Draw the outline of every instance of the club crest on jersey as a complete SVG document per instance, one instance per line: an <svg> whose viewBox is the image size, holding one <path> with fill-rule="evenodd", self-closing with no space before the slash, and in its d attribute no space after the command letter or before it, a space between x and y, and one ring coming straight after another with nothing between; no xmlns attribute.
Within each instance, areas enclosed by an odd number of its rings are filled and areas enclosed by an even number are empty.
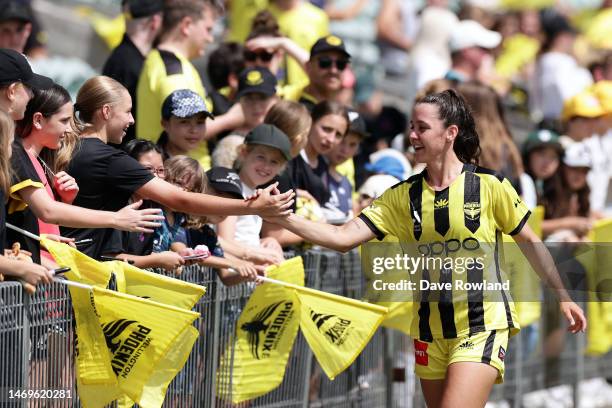
<svg viewBox="0 0 612 408"><path fill-rule="evenodd" d="M440 209L448 207L448 199L440 199L434 202L434 208L436 209Z"/></svg>
<svg viewBox="0 0 612 408"><path fill-rule="evenodd" d="M478 202L468 202L464 203L464 213L467 218L471 220L475 220L480 216L481 208L481 204Z"/></svg>

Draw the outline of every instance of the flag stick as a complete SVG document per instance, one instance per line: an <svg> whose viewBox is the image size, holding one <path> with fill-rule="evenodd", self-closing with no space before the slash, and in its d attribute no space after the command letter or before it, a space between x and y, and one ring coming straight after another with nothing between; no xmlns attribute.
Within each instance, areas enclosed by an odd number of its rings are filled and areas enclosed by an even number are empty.
<svg viewBox="0 0 612 408"><path fill-rule="evenodd" d="M79 288L91 290L93 287L90 285L83 284L78 282L57 278L53 278L54 282L62 284Z"/></svg>
<svg viewBox="0 0 612 408"><path fill-rule="evenodd" d="M388 313L388 308L373 304L325 292L305 287L263 276L259 276L256 280L266 283L278 284L283 286L303 292L309 293L313 295L327 298L335 301L339 301L347 304L370 308L371 310L382 313Z"/></svg>
<svg viewBox="0 0 612 408"><path fill-rule="evenodd" d="M5 222L6 227L7 227L28 237L34 239L38 241L42 240L41 239L40 237L27 231L17 227L7 222L6 224Z"/></svg>

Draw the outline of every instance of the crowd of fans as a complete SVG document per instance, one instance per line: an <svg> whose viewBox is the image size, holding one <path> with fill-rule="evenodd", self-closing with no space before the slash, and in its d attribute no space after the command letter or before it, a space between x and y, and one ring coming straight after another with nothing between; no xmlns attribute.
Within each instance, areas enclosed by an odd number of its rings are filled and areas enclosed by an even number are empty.
<svg viewBox="0 0 612 408"><path fill-rule="evenodd" d="M587 29L609 13L605 0L599 10L572 14L567 7L512 10L463 4L457 12L442 0L429 0L418 9L413 2L348 0L317 3L304 0L228 1L224 4L202 0L124 0L125 34L104 65L100 76L91 77L80 87L75 102L61 85L33 73L21 52L34 59L45 53L44 36L28 1L4 0L0 13L1 81L0 107L11 119L4 118L3 134L4 158L2 181L8 222L37 234L43 233L80 243L79 248L93 257L117 256L143 267L160 267L179 271L187 258L228 271L239 271L242 278L252 278L266 266L283 260L283 248L306 245L299 236L261 219L262 205L275 203L266 210L292 211L320 222L341 223L351 218L387 188L421 170L411 157L409 113L386 105L381 83L406 83L405 103L451 87L459 91L472 107L480 137L480 164L508 177L530 207L544 206L543 235L554 242L584 240L594 221L605 216L612 199L608 192L612 146L612 55L608 45ZM52 268L52 258L33 240L9 231L6 248L17 241L34 262ZM49 278L42 269L33 266L17 274L35 283ZM522 128L533 129L526 138L514 134L506 115L519 118ZM207 55L206 73L198 70L192 61ZM216 41L212 30L225 22L225 33ZM225 199L246 198L240 205ZM287 194L273 197L271 188Z"/></svg>
<svg viewBox="0 0 612 408"><path fill-rule="evenodd" d="M612 86L611 1L604 0L597 10L572 10L566 3L537 10L520 1L465 2L380 0L226 0L224 5L211 0L122 0L126 34L108 58L101 72L81 85L74 102L65 87L33 72L23 53L33 62L46 56L44 32L27 0L1 0L0 11L0 171L1 239L7 256L0 258L0 273L33 283L49 283L55 263L37 241L5 228L5 221L28 231L71 243L93 258L120 258L145 268L164 268L180 274L183 264L197 262L217 269L222 282L229 285L256 278L267 266L283 261L283 249L310 245L295 234L261 218L291 211L313 220L340 225L356 215L391 186L422 170L410 146L410 113L388 105L384 88L401 86L405 106L428 94L454 88L466 99L474 114L480 139L480 164L508 178L530 208L544 206L543 237L550 242L584 241L596 220L609 216L612 205L610 184L612 148ZM198 70L192 61L207 55L206 70ZM213 37L214 27L224 26L222 38Z"/></svg>

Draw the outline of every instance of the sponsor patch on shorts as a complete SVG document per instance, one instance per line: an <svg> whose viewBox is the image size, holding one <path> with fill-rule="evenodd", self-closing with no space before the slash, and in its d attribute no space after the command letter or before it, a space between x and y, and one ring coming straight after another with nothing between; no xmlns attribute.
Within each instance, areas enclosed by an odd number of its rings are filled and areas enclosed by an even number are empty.
<svg viewBox="0 0 612 408"><path fill-rule="evenodd" d="M428 355L427 353L428 343L419 341L419 340L414 339L415 355L415 360L416 364L424 366L428 366Z"/></svg>
<svg viewBox="0 0 612 408"><path fill-rule="evenodd" d="M498 358L502 361L504 361L506 352L504 348L501 346L499 347Z"/></svg>

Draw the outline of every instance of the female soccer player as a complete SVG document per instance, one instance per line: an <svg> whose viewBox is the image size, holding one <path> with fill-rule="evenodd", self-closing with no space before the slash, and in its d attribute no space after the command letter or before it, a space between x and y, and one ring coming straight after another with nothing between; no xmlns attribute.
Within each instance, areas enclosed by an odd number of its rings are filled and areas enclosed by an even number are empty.
<svg viewBox="0 0 612 408"><path fill-rule="evenodd" d="M530 212L507 180L491 171L475 165L480 149L474 120L463 98L452 89L418 99L412 113L410 139L418 162L426 163L426 169L389 189L353 220L341 226L325 225L308 221L295 216L268 218L313 243L341 251L347 251L374 238L383 239L386 234L397 236L402 243L413 243L419 248L463 245L468 248L492 243L496 251L491 251L493 276L500 280L498 248L502 232L512 235L518 243L530 243L523 251L538 274L558 295L561 311L569 323L569 331L575 333L586 328L586 320L580 307L573 302L564 288L550 255L539 243L539 239L526 224ZM416 372L419 378L428 407L483 407L494 383L503 380L504 360L511 329L515 333L518 329L512 299L501 290L500 301L490 302L481 300L482 293L468 293L468 301L453 301L454 289L442 294L439 302L423 298L415 305L411 331L415 340ZM473 269L466 274L469 282L483 281L483 269ZM440 271L440 282L430 281L439 284L449 277ZM423 279L427 279L428 271L422 270Z"/></svg>

